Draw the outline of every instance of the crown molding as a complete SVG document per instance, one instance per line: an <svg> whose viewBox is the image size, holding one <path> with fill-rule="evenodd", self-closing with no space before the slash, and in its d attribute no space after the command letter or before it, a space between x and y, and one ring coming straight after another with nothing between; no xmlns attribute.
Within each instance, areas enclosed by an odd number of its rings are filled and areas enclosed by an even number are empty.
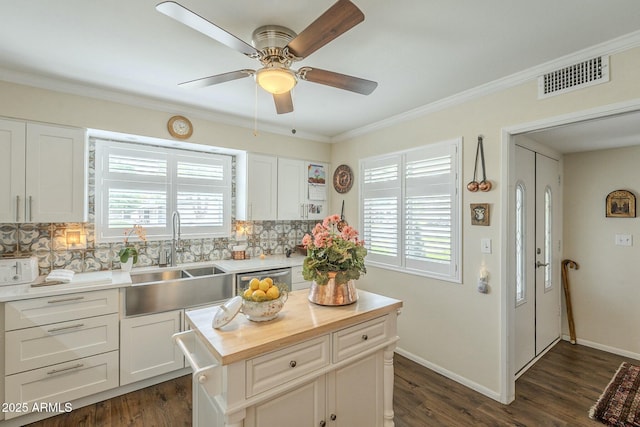
<svg viewBox="0 0 640 427"><path fill-rule="evenodd" d="M557 69L598 56L614 54L640 46L640 30L573 53L488 83L476 87L391 117L332 137L330 141L334 143L347 140L419 118L458 105L534 80L540 76Z"/></svg>
<svg viewBox="0 0 640 427"><path fill-rule="evenodd" d="M248 129L253 132L255 127L254 120L226 114L222 114L208 109L130 93L114 89L101 87L89 84L85 84L58 78L4 68L0 68L0 80L22 85L63 93L118 103L141 108L175 114L176 112L212 122ZM264 132L292 137L291 129L269 124L258 123L257 133ZM311 140L326 143L331 142L329 137L303 131L297 131L294 138L304 140Z"/></svg>

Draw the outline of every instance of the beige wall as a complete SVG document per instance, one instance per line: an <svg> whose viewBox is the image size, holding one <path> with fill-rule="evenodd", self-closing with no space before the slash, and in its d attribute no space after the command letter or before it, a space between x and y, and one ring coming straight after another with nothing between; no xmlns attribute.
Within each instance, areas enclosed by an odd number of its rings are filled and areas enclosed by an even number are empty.
<svg viewBox="0 0 640 427"><path fill-rule="evenodd" d="M501 382L502 332L501 303L502 293L501 260L504 254L500 246L504 225L501 216L501 198L508 183L500 182L504 166L501 162L502 129L606 105L635 100L640 104L640 86L637 82L637 71L640 67L640 48L611 56L611 82L604 84L537 101L537 86L533 81L419 118L392 126L336 144L332 152L332 164L347 163L358 173L358 163L361 158L436 142L460 136L464 138L462 189L472 179L477 135L483 134L488 177L495 185L489 193L473 193L463 190L463 284L456 284L374 268L358 282L360 287L404 300L404 307L399 321L400 349L416 359L494 398L505 392ZM491 223L490 227L470 226L469 203L491 203ZM358 227L358 189L344 196L334 195L333 206L339 206L341 199L345 198L347 219ZM477 272L483 262L490 273L490 292L484 296L476 291ZM484 237L493 239L493 254L480 254L480 239Z"/></svg>
<svg viewBox="0 0 640 427"><path fill-rule="evenodd" d="M569 270L568 276L571 288L571 297L578 341L608 350L626 353L632 357L640 358L640 296L640 218L606 218L605 213L606 195L615 190L622 189L630 191L636 195L640 195L640 147L635 147L570 154L564 157L564 258L576 261L579 265L579 270ZM615 245L615 234L632 234L633 245L629 247ZM569 334L565 321L563 327L564 333Z"/></svg>

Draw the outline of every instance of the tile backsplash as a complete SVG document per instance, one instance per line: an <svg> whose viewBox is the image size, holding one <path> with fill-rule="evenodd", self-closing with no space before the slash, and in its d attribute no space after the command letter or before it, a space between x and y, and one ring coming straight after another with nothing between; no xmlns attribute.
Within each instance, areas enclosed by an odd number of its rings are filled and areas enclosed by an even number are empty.
<svg viewBox="0 0 640 427"><path fill-rule="evenodd" d="M63 268L79 272L107 270L121 268L117 255L124 243L96 243L93 223L38 223L20 224L6 223L0 225L0 255L35 255L38 260L41 275L48 274L51 270ZM303 236L311 230L317 221L255 221L241 223L247 229L246 240L238 242L235 238L220 238L182 239L184 246L183 252L178 252L178 263L230 259L234 245L242 245L247 247L246 252L249 257L256 257L262 254L284 254L287 249L295 250L295 246L300 243ZM161 250L168 250L171 244L170 240L136 243L140 254L136 267L158 265ZM86 237L86 245L78 249L67 246L66 230L81 230L81 234Z"/></svg>

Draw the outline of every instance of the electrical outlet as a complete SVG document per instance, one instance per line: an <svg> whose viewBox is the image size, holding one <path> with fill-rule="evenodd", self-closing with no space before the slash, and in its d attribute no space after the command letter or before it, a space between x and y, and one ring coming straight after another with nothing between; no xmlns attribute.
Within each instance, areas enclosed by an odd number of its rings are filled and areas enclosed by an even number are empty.
<svg viewBox="0 0 640 427"><path fill-rule="evenodd" d="M615 237L615 245L622 246L632 246L632 235L630 234L616 234Z"/></svg>

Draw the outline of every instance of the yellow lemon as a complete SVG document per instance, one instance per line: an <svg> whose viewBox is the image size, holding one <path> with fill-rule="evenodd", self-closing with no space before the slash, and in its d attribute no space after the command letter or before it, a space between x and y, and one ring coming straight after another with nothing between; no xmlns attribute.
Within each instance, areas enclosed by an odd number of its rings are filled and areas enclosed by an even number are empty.
<svg viewBox="0 0 640 427"><path fill-rule="evenodd" d="M271 285L270 286L269 282L264 279L259 282L259 289L265 292L269 289Z"/></svg>
<svg viewBox="0 0 640 427"><path fill-rule="evenodd" d="M277 299L280 295L280 293L278 287L274 286L271 286L266 293L266 297L270 300L272 300Z"/></svg>
<svg viewBox="0 0 640 427"><path fill-rule="evenodd" d="M266 299L266 293L263 291L258 289L258 290L253 291L252 295L252 299L255 301L265 301Z"/></svg>
<svg viewBox="0 0 640 427"><path fill-rule="evenodd" d="M243 296L246 299L252 299L252 295L254 291L251 289L249 288L244 291Z"/></svg>
<svg viewBox="0 0 640 427"><path fill-rule="evenodd" d="M273 279L269 277L267 277L262 280L265 281L269 283L269 286L272 286L273 284Z"/></svg>
<svg viewBox="0 0 640 427"><path fill-rule="evenodd" d="M255 290L259 289L259 283L260 283L259 279L253 277L249 283L249 285L250 289Z"/></svg>

